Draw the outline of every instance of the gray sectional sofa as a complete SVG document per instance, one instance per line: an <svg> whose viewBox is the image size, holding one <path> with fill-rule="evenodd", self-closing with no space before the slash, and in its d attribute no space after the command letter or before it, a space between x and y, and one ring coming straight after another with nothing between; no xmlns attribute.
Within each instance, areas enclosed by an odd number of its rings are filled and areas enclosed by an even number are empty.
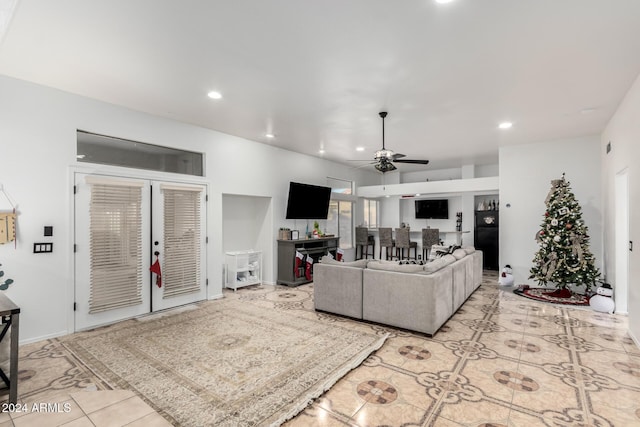
<svg viewBox="0 0 640 427"><path fill-rule="evenodd" d="M482 282L482 252L470 247L466 247L427 263L423 266L410 264L400 265L393 261L362 260L351 262L339 262L326 258L314 266L314 303L317 310L421 332L432 336L450 318Z"/></svg>

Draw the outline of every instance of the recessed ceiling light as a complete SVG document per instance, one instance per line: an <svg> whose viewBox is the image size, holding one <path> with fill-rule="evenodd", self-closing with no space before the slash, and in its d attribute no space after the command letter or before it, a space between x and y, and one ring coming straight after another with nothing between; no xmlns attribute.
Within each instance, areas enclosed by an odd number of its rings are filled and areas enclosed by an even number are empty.
<svg viewBox="0 0 640 427"><path fill-rule="evenodd" d="M598 108L585 108L581 110L580 109L580 113L584 115L590 114L594 113L597 109Z"/></svg>
<svg viewBox="0 0 640 427"><path fill-rule="evenodd" d="M319 154L324 154L325 152L325 150L324 149L320 149L319 152Z"/></svg>
<svg viewBox="0 0 640 427"><path fill-rule="evenodd" d="M508 129L512 127L514 125L510 122L501 122L498 127L501 129Z"/></svg>
<svg viewBox="0 0 640 427"><path fill-rule="evenodd" d="M219 92L215 91L211 91L206 95L209 97L213 99L220 99L222 98L222 94Z"/></svg>
<svg viewBox="0 0 640 427"><path fill-rule="evenodd" d="M271 133L267 133L266 132L265 137L270 139L275 138L275 135Z"/></svg>
<svg viewBox="0 0 640 427"><path fill-rule="evenodd" d="M361 152L362 152L366 149L363 147L356 147L356 151Z"/></svg>
<svg viewBox="0 0 640 427"><path fill-rule="evenodd" d="M434 0L437 2L435 3L442 4L450 3L454 0Z"/></svg>

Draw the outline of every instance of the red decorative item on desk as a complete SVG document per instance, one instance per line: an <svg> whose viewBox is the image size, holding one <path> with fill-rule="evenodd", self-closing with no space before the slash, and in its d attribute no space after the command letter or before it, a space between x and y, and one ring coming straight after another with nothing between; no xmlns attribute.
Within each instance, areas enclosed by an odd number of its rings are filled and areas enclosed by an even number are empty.
<svg viewBox="0 0 640 427"><path fill-rule="evenodd" d="M295 277L298 278L300 277L300 268L302 264L303 258L304 260L304 255L298 251L296 251L295 265L294 269Z"/></svg>
<svg viewBox="0 0 640 427"><path fill-rule="evenodd" d="M311 257L307 257L307 259L305 271L305 276L308 281L312 280L312 270L313 260Z"/></svg>
<svg viewBox="0 0 640 427"><path fill-rule="evenodd" d="M336 260L338 261L342 261L342 260L344 253L343 249L339 248L338 248L336 252Z"/></svg>

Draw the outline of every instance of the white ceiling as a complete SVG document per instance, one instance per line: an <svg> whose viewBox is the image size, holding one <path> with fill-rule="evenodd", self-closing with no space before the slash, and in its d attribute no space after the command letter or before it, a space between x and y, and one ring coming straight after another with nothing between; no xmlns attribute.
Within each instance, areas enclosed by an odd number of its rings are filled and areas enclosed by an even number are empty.
<svg viewBox="0 0 640 427"><path fill-rule="evenodd" d="M411 158L430 158L429 169L496 163L499 146L600 133L640 71L640 0L456 0L443 6L432 0L190 0L182 1L156 0L19 0L0 47L0 73L93 98L331 160L368 159L381 147L381 124L377 112L387 110L386 146ZM213 101L205 95L213 89L222 92L223 100ZM507 132L496 128L505 119L515 123ZM416 170L416 166L400 165L401 170ZM266 132L273 132L277 137L268 141ZM365 147L365 152L355 152L357 146Z"/></svg>

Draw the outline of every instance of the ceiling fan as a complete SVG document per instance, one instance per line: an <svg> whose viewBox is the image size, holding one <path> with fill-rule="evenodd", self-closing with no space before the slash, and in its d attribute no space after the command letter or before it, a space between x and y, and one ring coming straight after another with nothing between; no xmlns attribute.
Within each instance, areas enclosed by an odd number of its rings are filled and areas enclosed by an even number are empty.
<svg viewBox="0 0 640 427"><path fill-rule="evenodd" d="M391 150L385 148L385 140L384 121L388 113L386 112L380 112L379 115L382 119L382 149L375 152L374 161L373 163L375 168L383 174L398 169L393 163L421 164L425 165L429 163L429 160L405 159L404 160L405 154L396 153Z"/></svg>

